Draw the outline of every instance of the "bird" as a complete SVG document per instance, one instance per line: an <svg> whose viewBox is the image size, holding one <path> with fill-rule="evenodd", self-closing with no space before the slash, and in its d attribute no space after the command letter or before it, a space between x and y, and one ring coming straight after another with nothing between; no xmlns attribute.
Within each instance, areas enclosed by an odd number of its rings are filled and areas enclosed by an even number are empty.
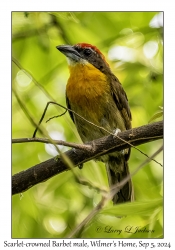
<svg viewBox="0 0 175 250"><path fill-rule="evenodd" d="M78 43L74 45L59 45L55 47L67 57L70 76L67 82L66 89L66 102L70 116L74 123L81 138L84 143L109 135L107 131L114 133L118 131L124 131L132 127L131 123L132 117L127 96L118 78L113 74L107 61L101 51L95 46L88 43ZM128 162L130 155L130 149L126 149L118 152L116 151L100 157L99 160L105 163L109 185L110 187L120 182L130 174L129 169ZM134 192L131 179L112 197L113 205L121 203L134 201ZM81 119L81 116L87 120ZM89 124L86 120L91 121ZM101 129L100 127L104 128L105 130ZM75 113L79 115L78 117ZM94 124L98 126L93 126Z"/></svg>

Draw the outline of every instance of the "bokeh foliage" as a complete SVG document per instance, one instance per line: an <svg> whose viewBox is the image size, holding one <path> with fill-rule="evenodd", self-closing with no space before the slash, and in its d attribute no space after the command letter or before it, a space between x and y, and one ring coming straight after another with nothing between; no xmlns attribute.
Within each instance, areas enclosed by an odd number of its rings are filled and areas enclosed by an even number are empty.
<svg viewBox="0 0 175 250"><path fill-rule="evenodd" d="M133 118L133 128L147 123L155 113L160 111L159 106L163 106L163 25L160 17L162 13L156 12L42 12L12 12L12 56L20 63L21 69L12 61L12 84L32 116L38 122L47 102L52 99L65 106L65 87L69 72L65 58L55 47L61 44L74 44L80 42L90 43L97 46L105 55L112 69L123 85L128 97ZM68 171L34 187L20 195L12 196L12 238L64 238L88 215L101 198L101 194L94 190L76 183L73 173ZM149 163L133 177L136 201L131 204L126 204L113 207L111 202L95 217L77 237L88 238L163 238L163 214L162 207L163 185L163 172L162 167L154 162ZM22 171L55 155L53 148L40 143L25 143L12 145L12 174ZM63 112L60 108L51 106L43 123L49 134L54 138L74 142L80 142L77 132L68 114L45 123L48 118ZM34 128L21 109L14 95L12 94L12 138L32 137ZM82 170L76 168L76 172L97 185L107 189L108 185L104 164L92 161L85 164ZM129 163L131 171L137 167L145 160L145 156L133 149ZM162 141L155 141L138 147L147 154L152 155L160 146ZM146 228L148 232L142 232L132 233L136 227L143 230ZM156 158L158 162L163 163L163 157L160 153ZM124 231L129 225L133 229L128 233ZM68 149L60 147L63 151ZM120 235L117 230L122 230ZM111 228L110 232L106 231Z"/></svg>

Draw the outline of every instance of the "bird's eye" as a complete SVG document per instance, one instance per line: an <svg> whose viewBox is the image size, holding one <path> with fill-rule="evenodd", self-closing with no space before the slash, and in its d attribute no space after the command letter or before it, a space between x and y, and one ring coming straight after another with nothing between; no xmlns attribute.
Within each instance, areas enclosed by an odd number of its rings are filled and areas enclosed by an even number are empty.
<svg viewBox="0 0 175 250"><path fill-rule="evenodd" d="M85 49L84 51L84 55L87 56L88 56L93 52L89 49Z"/></svg>

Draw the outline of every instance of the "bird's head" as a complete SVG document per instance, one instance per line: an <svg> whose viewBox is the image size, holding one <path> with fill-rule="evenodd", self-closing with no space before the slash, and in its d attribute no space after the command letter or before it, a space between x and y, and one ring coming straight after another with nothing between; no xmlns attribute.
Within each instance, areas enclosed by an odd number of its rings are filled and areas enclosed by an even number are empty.
<svg viewBox="0 0 175 250"><path fill-rule="evenodd" d="M91 64L101 71L101 72L106 73L110 72L110 69L108 64L104 56L97 47L90 44L84 43L79 43L77 44L72 46L70 45L62 45L55 47L68 58L68 62L70 66L73 66L79 64L85 64L89 63Z"/></svg>

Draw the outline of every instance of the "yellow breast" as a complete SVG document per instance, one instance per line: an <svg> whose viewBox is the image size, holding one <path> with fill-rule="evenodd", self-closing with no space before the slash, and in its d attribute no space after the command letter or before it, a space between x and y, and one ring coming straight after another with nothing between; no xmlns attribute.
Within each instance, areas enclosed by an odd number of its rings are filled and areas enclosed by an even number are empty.
<svg viewBox="0 0 175 250"><path fill-rule="evenodd" d="M99 120L99 116L103 115L102 112L103 107L101 106L107 102L110 94L110 86L108 82L107 81L106 75L101 72L101 71L97 69L92 65L88 63L84 64L76 63L78 64L72 65L74 66L69 66L70 70L70 76L66 89L66 93L69 100L71 106L76 112L81 113L81 109L85 115L88 116L93 114L94 116L97 115Z"/></svg>

